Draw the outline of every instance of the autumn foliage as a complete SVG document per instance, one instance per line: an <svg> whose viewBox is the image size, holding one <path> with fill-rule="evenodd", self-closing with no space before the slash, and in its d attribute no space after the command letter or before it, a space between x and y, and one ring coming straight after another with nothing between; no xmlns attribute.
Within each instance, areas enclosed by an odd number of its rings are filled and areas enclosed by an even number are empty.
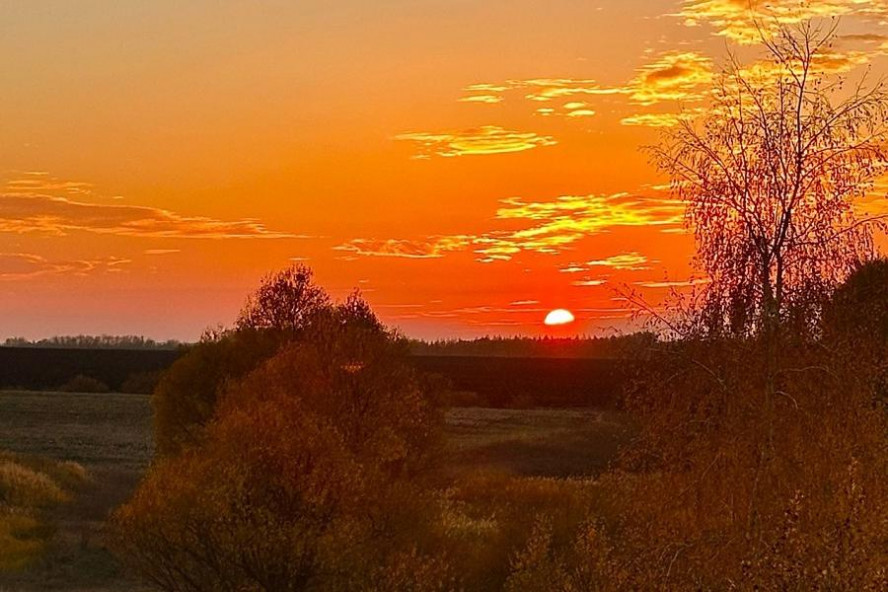
<svg viewBox="0 0 888 592"><path fill-rule="evenodd" d="M888 263L873 259L873 231L883 223L860 216L854 206L884 170L888 101L881 86L846 90L815 69L834 34L806 23L765 40L771 61L748 69L732 61L713 88L713 108L698 128L687 122L667 134L654 159L671 177L697 238L699 264L711 281L699 300L656 317L666 322L668 339L645 339L633 353L638 369L622 397L636 436L609 470L594 479L534 479L499 473L453 474L440 450L442 418L437 390L406 363L407 343L383 327L358 295L335 305L299 266L268 278L248 302L235 328L208 339L176 364L155 393L159 458L134 496L114 517L112 543L123 559L163 590L197 592L216 590L484 590L579 592L593 590L888 590L888 363Z"/></svg>
<svg viewBox="0 0 888 592"><path fill-rule="evenodd" d="M440 559L427 553L434 537L425 535L433 508L427 490L419 486L438 448L441 418L434 391L404 362L405 343L380 327L365 305L354 298L318 317L294 339L279 341L258 330L244 329L204 345L173 370L159 394L168 398L176 388L194 414L164 429L186 435L154 465L131 501L115 514L113 544L125 560L163 590L220 590L395 589L436 590L449 578ZM197 399L176 377L204 377L206 387ZM224 368L230 371L224 379L200 371ZM245 352L252 354L237 360L238 377L226 365ZM268 356L269 342L276 344L277 352Z"/></svg>

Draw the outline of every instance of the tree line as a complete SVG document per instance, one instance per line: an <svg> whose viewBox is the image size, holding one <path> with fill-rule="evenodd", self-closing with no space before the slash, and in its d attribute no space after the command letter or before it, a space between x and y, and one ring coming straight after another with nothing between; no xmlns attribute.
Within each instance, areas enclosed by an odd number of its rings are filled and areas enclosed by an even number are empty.
<svg viewBox="0 0 888 592"><path fill-rule="evenodd" d="M30 340L23 337L9 337L2 343L6 347L32 348L85 349L133 349L174 350L186 345L176 340L157 341L143 336L129 335L118 336L114 335L76 335L74 336L56 336L35 340Z"/></svg>

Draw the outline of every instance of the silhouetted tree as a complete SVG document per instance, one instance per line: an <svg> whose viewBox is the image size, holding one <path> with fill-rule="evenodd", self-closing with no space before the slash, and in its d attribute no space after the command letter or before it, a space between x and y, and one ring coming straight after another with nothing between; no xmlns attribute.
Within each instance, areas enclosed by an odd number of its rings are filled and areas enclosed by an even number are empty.
<svg viewBox="0 0 888 592"><path fill-rule="evenodd" d="M696 235L698 261L711 278L709 305L716 310L710 319L738 334L774 330L789 307L817 303L861 260L873 254L872 228L880 219L859 217L853 202L866 195L886 166L886 119L888 104L882 83L868 89L865 76L849 89L846 79L828 74L823 66L833 56L834 29L824 30L808 21L795 27L782 26L773 38L764 39L768 59L745 67L733 58L716 79L707 116L697 123L686 119L665 134L661 143L651 149L655 165L670 175L673 190L686 205L686 222Z"/></svg>
<svg viewBox="0 0 888 592"><path fill-rule="evenodd" d="M308 590L451 590L445 563L429 549L435 505L416 481L434 455L443 418L424 382L404 360L404 348L384 332L354 323L331 323L322 331L316 331L291 344L243 379L232 383L222 394L214 419L194 446L155 465L130 502L115 514L112 541L124 559L164 591L262 590L273 592Z"/></svg>
<svg viewBox="0 0 888 592"><path fill-rule="evenodd" d="M257 330L270 329L293 333L307 328L320 315L331 311L332 305L329 295L319 286L313 282L313 272L309 267L299 264L265 277L260 286L248 299L236 322L236 328L240 330L249 329Z"/></svg>
<svg viewBox="0 0 888 592"><path fill-rule="evenodd" d="M342 303L334 304L323 288L313 283L311 270L304 266L294 266L265 278L256 292L249 296L233 331L221 327L207 330L199 343L194 346L163 375L152 398L155 426L155 440L159 454L166 456L177 454L201 438L204 427L213 416L220 392L228 384L244 377L288 344L297 341L312 340L321 344L325 334L333 334L345 327L359 327L389 339L389 335L357 290Z"/></svg>

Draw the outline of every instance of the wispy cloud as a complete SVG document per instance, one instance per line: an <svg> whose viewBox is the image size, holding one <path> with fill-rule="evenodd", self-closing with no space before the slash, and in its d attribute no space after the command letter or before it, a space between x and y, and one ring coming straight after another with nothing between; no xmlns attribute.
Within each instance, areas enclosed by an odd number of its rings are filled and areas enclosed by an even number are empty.
<svg viewBox="0 0 888 592"><path fill-rule="evenodd" d="M459 100L462 102L467 102L487 104L497 104L503 102L504 98L501 96L495 95L486 94L482 95L471 95L463 97Z"/></svg>
<svg viewBox="0 0 888 592"><path fill-rule="evenodd" d="M418 145L419 151L415 158L425 159L433 156L450 157L514 153L557 144L554 138L531 132L514 131L491 125L459 131L434 133L418 132L401 134L395 137L396 140L413 142Z"/></svg>
<svg viewBox="0 0 888 592"><path fill-rule="evenodd" d="M626 270L633 271L649 269L648 265L649 261L647 257L636 252L631 252L612 256L602 259L589 261L585 264L590 267L607 267L619 270Z"/></svg>
<svg viewBox="0 0 888 592"><path fill-rule="evenodd" d="M269 230L260 222L254 219L226 221L204 216L185 216L169 210L144 206L100 203L91 203L58 196L27 193L0 194L0 233L40 233L61 236L76 232L138 237L208 239L233 238L263 238L268 239L299 238L299 235Z"/></svg>
<svg viewBox="0 0 888 592"><path fill-rule="evenodd" d="M51 275L73 275L84 276L96 273L113 273L120 272L132 260L116 257L106 257L93 259L73 260L67 261L51 260L39 255L27 253L0 253L0 280L22 280Z"/></svg>
<svg viewBox="0 0 888 592"><path fill-rule="evenodd" d="M505 93L519 92L528 100L538 102L548 102L586 96L614 95L627 92L623 89L612 87L603 86L594 80L584 79L556 78L539 78L523 80L511 80L498 84L485 83L472 85L464 89L465 95L459 100L471 102L492 102L487 98L495 98L497 103L503 101Z"/></svg>
<svg viewBox="0 0 888 592"><path fill-rule="evenodd" d="M388 239L384 240L362 239L355 239L347 243L334 247L335 250L352 252L362 256L393 257L416 259L431 259L443 257L445 253L455 251L464 250L472 241L472 237L456 236L434 237L424 240Z"/></svg>
<svg viewBox="0 0 888 592"><path fill-rule="evenodd" d="M705 96L702 90L713 78L711 59L695 52L669 52L660 56L654 61L639 68L636 76L629 84L632 102L643 105L651 105L666 101L675 101L690 102L703 100Z"/></svg>
<svg viewBox="0 0 888 592"><path fill-rule="evenodd" d="M688 26L697 26L703 23L711 25L717 34L728 38L737 43L748 44L758 43L763 35L769 34L777 25L798 23L811 18L824 17L836 17L850 15L884 17L888 8L888 4L882 0L819 0L801 3L797 0L685 0L679 15Z"/></svg>
<svg viewBox="0 0 888 592"><path fill-rule="evenodd" d="M496 84L485 83L467 87L459 101L479 103L502 103L508 96L517 95L523 99L540 105L533 110L540 116L563 116L573 120L596 116L596 108L588 102L594 97L613 96L626 96L633 104L646 106L669 101L689 102L702 100L704 96L702 89L712 78L712 60L696 52L671 51L658 56L654 61L639 68L632 79L621 85L605 86L592 79L546 78L519 80L512 80ZM633 124L649 124L652 119L637 118ZM439 141L438 136L433 136L432 140Z"/></svg>
<svg viewBox="0 0 888 592"><path fill-rule="evenodd" d="M692 278L685 280L680 280L646 281L636 282L634 284L644 288L653 289L685 288L699 285L704 285L710 283L710 280L706 279L701 279Z"/></svg>
<svg viewBox="0 0 888 592"><path fill-rule="evenodd" d="M98 195L93 185L86 182L60 179L41 171L0 173L0 233L37 233L62 236L75 232L151 238L185 238L208 239L233 238L308 238L302 235L270 230L260 221L250 218L228 221L205 216L191 216L156 207L126 204L121 196L106 197ZM164 254L172 251L168 249L147 250L146 254Z"/></svg>
<svg viewBox="0 0 888 592"><path fill-rule="evenodd" d="M607 283L607 279L584 279L575 281L570 284L577 287L598 287L603 285Z"/></svg>
<svg viewBox="0 0 888 592"><path fill-rule="evenodd" d="M647 114L638 114L625 117L621 121L621 125L632 126L638 126L659 128L676 126L689 116L673 113L649 113Z"/></svg>
<svg viewBox="0 0 888 592"><path fill-rule="evenodd" d="M471 250L481 262L509 261L522 252L558 254L584 238L622 227L658 227L665 229L681 225L683 213L682 205L672 200L634 196L629 194L610 195L564 196L551 201L526 201L520 198L505 199L495 214L495 220L507 222L512 226L518 223L520 227L507 230L492 229L486 233L427 237L416 240L397 239L375 240L359 238L337 246L336 250L349 251L364 256L382 256L416 258L439 258L450 252Z"/></svg>
<svg viewBox="0 0 888 592"><path fill-rule="evenodd" d="M572 274L587 273L591 271L595 268L603 267L621 271L638 271L650 269L650 260L645 256L633 251L619 254L599 259L578 263L574 262L559 270L563 273L568 273ZM582 280L574 282L574 285L600 285L605 283L606 278L596 278L590 279L587 277Z"/></svg>

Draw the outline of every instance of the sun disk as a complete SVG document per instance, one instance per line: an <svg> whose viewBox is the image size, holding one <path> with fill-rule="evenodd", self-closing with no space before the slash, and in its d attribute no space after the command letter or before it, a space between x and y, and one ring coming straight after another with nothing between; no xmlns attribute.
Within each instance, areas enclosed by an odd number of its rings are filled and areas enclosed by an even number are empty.
<svg viewBox="0 0 888 592"><path fill-rule="evenodd" d="M549 326L565 325L573 322L575 319L574 315L569 311L565 309L556 309L548 313L545 319L544 323Z"/></svg>

